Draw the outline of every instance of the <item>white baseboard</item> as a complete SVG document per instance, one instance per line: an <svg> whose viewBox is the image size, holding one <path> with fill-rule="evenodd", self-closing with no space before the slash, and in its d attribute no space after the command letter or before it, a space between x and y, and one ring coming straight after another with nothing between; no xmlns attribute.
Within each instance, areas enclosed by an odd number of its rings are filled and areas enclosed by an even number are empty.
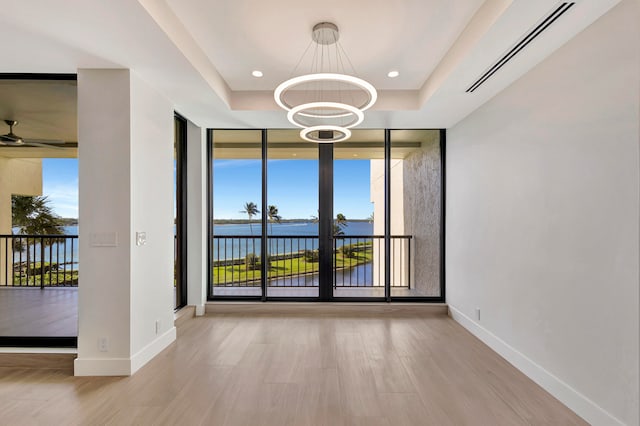
<svg viewBox="0 0 640 426"><path fill-rule="evenodd" d="M205 315L205 306L204 304L202 305L196 305L195 308L195 316L201 316Z"/></svg>
<svg viewBox="0 0 640 426"><path fill-rule="evenodd" d="M176 339L176 327L172 327L132 356L131 361L131 374L135 373L140 368L148 362L163 350Z"/></svg>
<svg viewBox="0 0 640 426"><path fill-rule="evenodd" d="M583 395L511 346L454 307L449 304L449 315L457 322L531 379L589 423L595 426L600 425L625 425L620 421Z"/></svg>
<svg viewBox="0 0 640 426"><path fill-rule="evenodd" d="M154 340L130 358L107 358L103 359L97 358L76 358L74 362L74 376L130 376L147 363L176 339L176 329L173 327Z"/></svg>
<svg viewBox="0 0 640 426"><path fill-rule="evenodd" d="M131 360L127 358L97 359L84 358L76 358L74 361L74 376L127 376L131 375Z"/></svg>

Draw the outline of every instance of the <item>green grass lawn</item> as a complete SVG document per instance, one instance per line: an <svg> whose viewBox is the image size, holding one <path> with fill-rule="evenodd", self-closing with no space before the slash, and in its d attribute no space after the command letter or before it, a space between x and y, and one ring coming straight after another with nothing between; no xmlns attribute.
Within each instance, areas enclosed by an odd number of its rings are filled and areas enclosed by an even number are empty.
<svg viewBox="0 0 640 426"><path fill-rule="evenodd" d="M44 274L44 286L77 286L78 282L78 271L63 273L62 271L57 273L53 270L51 274L47 273ZM13 285L9 280L8 285L40 287L43 277L39 273L27 276L16 273L14 277Z"/></svg>
<svg viewBox="0 0 640 426"><path fill-rule="evenodd" d="M248 282L255 285L260 285L261 273L259 263L256 270L249 269L245 264L238 265L213 267L213 281L214 285L227 285L240 282L243 283ZM297 258L272 261L269 268L268 277L282 277L294 275L318 272L318 262L307 261L303 255ZM346 268L350 268L371 262L373 257L373 252L371 244L364 246L360 244L357 251L352 251L350 257L345 256L340 248L335 255L335 267L339 269ZM353 247L357 247L354 243Z"/></svg>

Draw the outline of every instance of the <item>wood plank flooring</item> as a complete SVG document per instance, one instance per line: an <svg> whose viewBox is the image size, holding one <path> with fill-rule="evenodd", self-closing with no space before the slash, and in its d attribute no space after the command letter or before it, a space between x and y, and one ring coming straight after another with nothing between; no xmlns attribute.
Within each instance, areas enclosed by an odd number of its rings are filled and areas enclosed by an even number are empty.
<svg viewBox="0 0 640 426"><path fill-rule="evenodd" d="M352 308L345 316L335 310L307 309L302 307L284 312L236 312L213 313L186 321L178 328L178 340L133 376L124 378L76 378L62 372L0 368L0 424L99 424L122 425L138 424L223 425L361 425L579 425L587 424L444 314L421 312L420 307L376 311L370 308L357 315Z"/></svg>

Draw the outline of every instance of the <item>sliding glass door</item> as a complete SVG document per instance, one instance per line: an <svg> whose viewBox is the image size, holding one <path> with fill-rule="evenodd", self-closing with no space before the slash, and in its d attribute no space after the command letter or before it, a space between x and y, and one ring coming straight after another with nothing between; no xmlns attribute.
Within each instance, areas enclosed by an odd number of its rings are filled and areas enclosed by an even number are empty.
<svg viewBox="0 0 640 426"><path fill-rule="evenodd" d="M267 205L266 214L267 224L268 267L267 296L271 298L319 298L319 229L318 178L319 169L318 144L299 139L297 131L283 130L267 130Z"/></svg>
<svg viewBox="0 0 640 426"><path fill-rule="evenodd" d="M390 227L391 235L390 255L391 297L396 299L417 297L434 298L440 297L443 291L442 230L443 200L442 183L443 173L441 148L442 144L440 132L431 130L391 130L390 134L391 140L390 154L391 170L390 177L391 195Z"/></svg>
<svg viewBox="0 0 640 426"><path fill-rule="evenodd" d="M262 145L262 132L258 130L213 130L212 135L212 185L213 191L212 214L212 236L210 240L210 260L211 278L210 294L214 296L231 297L263 297L261 276L262 232Z"/></svg>
<svg viewBox="0 0 640 426"><path fill-rule="evenodd" d="M384 168L377 167L384 160L384 130L354 130L352 138L346 142L334 145L333 189L334 197L333 237L334 279L333 294L334 298L371 298L385 300L384 225L385 221L384 200Z"/></svg>

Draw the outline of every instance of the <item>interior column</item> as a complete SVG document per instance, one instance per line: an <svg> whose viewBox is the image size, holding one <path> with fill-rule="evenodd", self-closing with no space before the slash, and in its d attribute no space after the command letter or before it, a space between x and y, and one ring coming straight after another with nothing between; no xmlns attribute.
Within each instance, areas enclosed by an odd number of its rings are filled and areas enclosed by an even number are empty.
<svg viewBox="0 0 640 426"><path fill-rule="evenodd" d="M173 320L173 112L170 102L128 70L110 69L106 70L88 69L78 71L79 205L79 235L80 281L78 291L79 315L78 356L75 362L75 375L131 375L175 339Z"/></svg>

